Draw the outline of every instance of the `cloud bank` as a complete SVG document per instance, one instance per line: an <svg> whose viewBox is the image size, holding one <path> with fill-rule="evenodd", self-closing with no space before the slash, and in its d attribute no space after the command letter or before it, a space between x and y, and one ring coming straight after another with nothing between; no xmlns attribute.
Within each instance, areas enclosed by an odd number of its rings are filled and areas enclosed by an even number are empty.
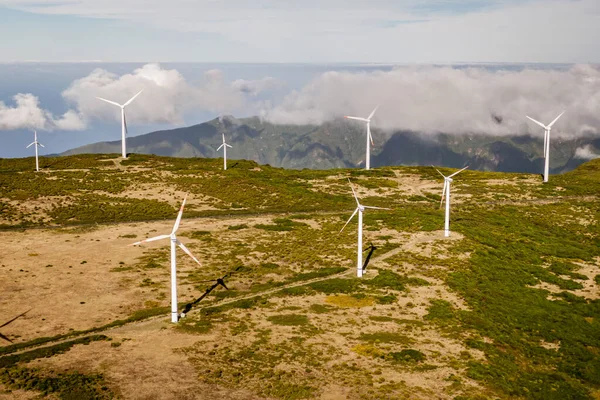
<svg viewBox="0 0 600 400"><path fill-rule="evenodd" d="M600 158L600 155L593 152L591 145L586 145L588 146L581 147L576 149L574 156L576 158L584 160L590 160L598 158Z"/></svg>
<svg viewBox="0 0 600 400"><path fill-rule="evenodd" d="M129 74L119 76L102 69L96 69L86 77L76 80L62 93L63 97L88 119L96 119L108 121L120 121L120 114L118 108L94 98L97 96L123 104L136 93L143 89L143 93L132 102L126 109L128 120L131 124L140 123L163 123L182 124L186 114L195 110L207 111L219 114L235 114L253 110L253 103L248 99L266 90L276 87L279 83L276 79L268 77L258 80L237 80L231 83L225 80L221 71L215 69L207 71L201 84L195 85L189 83L176 69L165 69L157 64L147 64Z"/></svg>
<svg viewBox="0 0 600 400"><path fill-rule="evenodd" d="M12 97L16 106L8 106L3 102L0 101L0 130L34 129L51 131L52 130L81 130L85 129L86 125L80 114L75 111L70 110L63 115L58 117L47 111L40 108L39 99L32 94L19 93Z"/></svg>
<svg viewBox="0 0 600 400"><path fill-rule="evenodd" d="M387 72L381 71L370 73L330 72L322 74L300 90L290 93L280 105L262 112L263 117L274 123L302 124L307 123L317 124L346 115L367 117L376 105L380 105L374 120L374 126L389 131L402 129L425 133L475 133L493 135L526 134L542 135L541 128L526 119L526 115L548 124L563 110L568 110L554 127L552 134L562 136L578 136L586 134L598 134L600 127L600 68L588 65L576 65L566 70L549 69L493 70L488 68L416 67L400 67Z"/></svg>
<svg viewBox="0 0 600 400"><path fill-rule="evenodd" d="M95 121L120 123L119 108L96 99L101 97L123 104L142 88L144 92L127 107L128 125L160 123L178 125L185 123L185 117L202 111L218 115L260 115L263 120L280 124L318 124L348 115L365 117L379 104L372 127L387 131L407 130L428 134L442 133L462 134L511 135L528 134L542 136L542 128L528 121L526 115L548 124L562 111L567 111L552 129L553 136L574 137L600 133L600 66L577 65L567 68L512 68L428 66L406 66L371 72L330 71L319 75L300 89L289 92L278 104L272 104L268 95L285 87L282 81L269 77L253 80L240 79L228 81L219 69L208 70L200 82L190 82L177 70L164 68L157 64L147 64L129 73L118 76L104 69L96 69L86 76L72 82L61 94L71 109L62 116L56 116L40 107L38 98L31 94L19 94L14 97L15 105L10 107L0 101L0 131L27 128L44 130L82 130Z"/></svg>

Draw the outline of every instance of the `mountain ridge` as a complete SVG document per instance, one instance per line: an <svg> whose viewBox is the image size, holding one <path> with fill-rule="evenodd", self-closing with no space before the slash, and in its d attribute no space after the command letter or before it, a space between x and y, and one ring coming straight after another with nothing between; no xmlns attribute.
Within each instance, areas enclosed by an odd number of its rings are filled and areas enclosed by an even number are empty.
<svg viewBox="0 0 600 400"><path fill-rule="evenodd" d="M229 115L199 124L167 130L162 130L128 138L128 151L134 153L178 157L220 158L223 154L215 150L221 145L221 134L225 134L227 141L234 147L228 151L228 159L246 159L278 167L297 169L322 169L360 167L364 165L365 141L364 126L343 120L335 120L318 125L284 125L272 124L255 117L238 119ZM474 169L503 172L541 172L543 164L542 149L544 140L529 135L489 136L474 134L446 134L424 135L410 131L398 131L388 134L373 128L372 133L375 141L371 156L373 167L395 165L437 165L449 167L461 167L467 165ZM600 150L600 138L585 137L566 140L557 138L551 143L551 173L560 173L569 171L588 160L575 157L576 150L584 146L591 146ZM69 155L87 153L112 153L120 151L121 142L117 141L99 142L69 150L60 155Z"/></svg>

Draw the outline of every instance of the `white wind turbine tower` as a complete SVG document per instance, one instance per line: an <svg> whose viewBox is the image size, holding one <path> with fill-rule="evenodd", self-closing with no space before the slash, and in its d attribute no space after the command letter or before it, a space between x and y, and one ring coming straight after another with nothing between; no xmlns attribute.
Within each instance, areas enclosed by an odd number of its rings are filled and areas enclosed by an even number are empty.
<svg viewBox="0 0 600 400"><path fill-rule="evenodd" d="M368 206L361 205L355 191L349 179L350 185L355 199L357 204L357 207L349 219L339 232L341 233L348 224L358 212L358 231L357 264L357 277L362 277L363 273L362 249L363 213L366 209L371 209L390 210L389 208L385 208Z"/></svg>
<svg viewBox="0 0 600 400"><path fill-rule="evenodd" d="M222 141L223 139L222 145L216 150L219 151L222 147L224 151L224 170L227 170L227 147L231 148L233 147L228 144L227 144L225 140L224 133L222 133Z"/></svg>
<svg viewBox="0 0 600 400"><path fill-rule="evenodd" d="M143 90L142 89L130 99L126 103L122 104L122 105L116 102L99 97L96 98L121 108L122 130L122 158L126 158L127 153L126 152L126 141L127 127L125 113L125 107L131 103Z"/></svg>
<svg viewBox="0 0 600 400"><path fill-rule="evenodd" d="M39 171L38 150L38 146L45 147L44 145L37 141L37 133L34 129L34 141L25 148L27 148L31 147L33 145L35 146L35 150L36 166L36 171L40 172Z"/></svg>
<svg viewBox="0 0 600 400"><path fill-rule="evenodd" d="M366 157L365 162L366 166L366 170L370 170L370 144L374 144L373 141L370 128L370 123L372 118L377 110L379 106L377 106L371 113L367 118L355 117L349 116L345 116L345 118L350 119L366 122L367 126L367 130L366 151Z"/></svg>
<svg viewBox="0 0 600 400"><path fill-rule="evenodd" d="M201 265L197 259L182 242L177 239L176 234L180 224L184 207L188 196L186 195L179 211L175 224L171 233L167 235L162 235L134 243L131 245L137 245L158 240L169 238L171 242L171 322L176 323L178 320L177 287L176 268L176 244L199 265Z"/></svg>
<svg viewBox="0 0 600 400"><path fill-rule="evenodd" d="M526 115L527 118L535 123L545 129L544 136L544 157L545 161L543 182L548 182L549 168L549 163L550 141L550 132L552 127L557 121L564 113L564 111L559 115L549 124L547 126L540 122Z"/></svg>
<svg viewBox="0 0 600 400"><path fill-rule="evenodd" d="M452 174L447 177L440 172L440 171L436 169L437 172L444 177L444 185L440 203L440 208L444 200L444 196L446 196L445 219L445 232L444 236L448 238L450 234L449 227L450 205L450 186L453 181L452 177L463 171L468 168L468 166Z"/></svg>

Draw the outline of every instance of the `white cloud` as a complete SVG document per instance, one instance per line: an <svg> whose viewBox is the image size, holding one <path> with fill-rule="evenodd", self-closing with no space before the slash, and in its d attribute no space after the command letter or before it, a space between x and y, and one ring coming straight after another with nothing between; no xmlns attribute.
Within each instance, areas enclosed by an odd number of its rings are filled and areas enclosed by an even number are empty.
<svg viewBox="0 0 600 400"><path fill-rule="evenodd" d="M586 160L590 160L598 158L600 158L600 155L593 152L592 149L591 145L586 145L588 146L581 147L576 149L574 157L580 159Z"/></svg>
<svg viewBox="0 0 600 400"><path fill-rule="evenodd" d="M458 1L448 2L436 0L353 0L299 1L265 0L258 3L245 0L213 1L165 0L63 0L49 3L27 0L0 0L0 5L42 14L71 15L124 21L133 26L148 26L196 35L210 34L219 41L213 48L186 54L192 60L214 61L215 54L230 61L272 61L327 62L331 61L416 62L420 63L465 61L516 62L596 62L600 61L600 4L597 0L536 0L524 1L502 0ZM113 60L121 60L122 56L116 45L111 54Z"/></svg>
<svg viewBox="0 0 600 400"><path fill-rule="evenodd" d="M388 72L380 71L371 73L327 72L316 78L302 89L289 94L281 104L262 113L265 118L275 123L301 124L306 123L318 124L331 119L349 115L366 117L377 104L381 105L375 117L374 126L388 130L403 129L426 133L442 132L453 133L480 133L494 135L529 133L542 135L537 126L529 123L524 116L528 115L547 124L566 108L566 114L554 125L553 134L567 136L600 132L600 69L587 65L578 65L566 70L525 69L521 71L502 70L498 71L483 68L419 67L400 67ZM501 123L495 120L494 116L499 117Z"/></svg>
<svg viewBox="0 0 600 400"><path fill-rule="evenodd" d="M0 130L31 128L51 130L81 130L94 120L120 122L120 114L117 107L98 100L96 95L122 104L143 88L144 92L127 107L128 125L160 123L183 124L186 115L201 111L217 114L256 115L273 123L294 124L318 124L344 115L367 116L376 105L380 105L372 126L388 131L404 129L419 132L478 133L492 135L523 134L542 135L541 128L525 119L526 114L547 124L566 108L566 114L554 125L553 136L578 136L600 133L600 67L577 65L567 69L545 69L501 70L479 67L462 68L426 66L405 66L386 71L366 72L332 71L321 74L299 90L291 92L277 105L260 93L283 89L284 85L281 81L268 77L260 79L227 81L221 71L214 69L206 72L201 82L188 82L176 69L166 69L157 64L147 64L129 73L117 75L100 68L73 82L62 94L71 109L62 116L55 116L40 107L38 98L31 94L16 94L14 107L0 102Z"/></svg>
<svg viewBox="0 0 600 400"><path fill-rule="evenodd" d="M57 129L64 130L81 130L85 128L85 123L80 115L76 112L71 110L60 117L56 117L48 111L41 108L37 97L29 93L26 94L20 93L13 96L15 106L7 106L4 102L0 102L0 130L34 129L45 130L53 130Z"/></svg>
<svg viewBox="0 0 600 400"><path fill-rule="evenodd" d="M234 114L251 110L253 106L247 99L247 94L255 95L274 86L276 81L271 77L255 81L238 80L231 83L224 80L221 70L210 70L206 72L204 82L198 85L190 84L176 69L163 69L159 64L147 64L131 73L119 76L102 69L97 69L87 76L75 81L63 93L63 97L88 118L116 121L121 119L118 108L94 98L101 97L122 104L143 88L144 92L127 107L128 123L170 123L179 124L183 123L185 114L194 110L201 110L222 114L229 113Z"/></svg>

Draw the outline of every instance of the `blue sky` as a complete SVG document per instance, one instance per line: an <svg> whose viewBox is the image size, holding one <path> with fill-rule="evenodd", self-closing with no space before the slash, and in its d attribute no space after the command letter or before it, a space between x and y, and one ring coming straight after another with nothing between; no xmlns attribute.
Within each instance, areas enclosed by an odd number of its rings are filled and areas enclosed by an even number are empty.
<svg viewBox="0 0 600 400"><path fill-rule="evenodd" d="M59 61L101 60L105 62L140 61L181 62L303 62L311 63L352 62L442 63L463 62L515 62L600 63L600 5L599 0L486 0L420 0L303 0L263 0L258 2L245 0L127 0L60 0L54 1L0 0L0 33L4 39L0 61Z"/></svg>

